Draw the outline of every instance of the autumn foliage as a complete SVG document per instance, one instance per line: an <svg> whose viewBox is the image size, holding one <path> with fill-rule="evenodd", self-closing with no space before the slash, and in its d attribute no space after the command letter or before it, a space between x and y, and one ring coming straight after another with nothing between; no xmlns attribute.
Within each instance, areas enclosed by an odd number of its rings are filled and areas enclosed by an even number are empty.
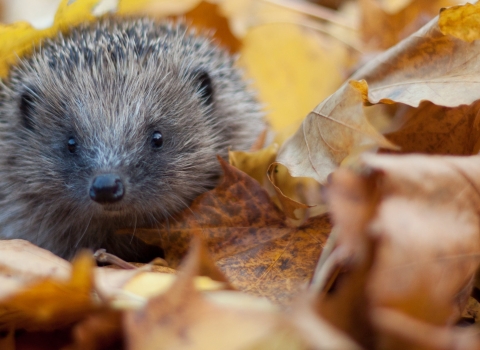
<svg viewBox="0 0 480 350"><path fill-rule="evenodd" d="M21 240L0 241L0 349L164 349L480 349L479 316L480 284L476 276L480 261L480 101L480 3L462 5L455 0L385 0L319 1L235 0L211 1L122 0L97 14L99 0L63 0L50 28L36 29L24 21L0 26L0 77L7 77L10 66L45 38L107 12L117 15L148 15L160 18L183 16L196 27L213 29L215 40L239 56L238 63L259 93L270 125L250 152L230 151L230 160L219 159L225 175L218 187L202 195L162 227L119 231L118 235L133 235L164 250L165 257L146 265L120 261L114 256L97 253L115 266L97 267L91 252L81 251L72 263Z"/></svg>

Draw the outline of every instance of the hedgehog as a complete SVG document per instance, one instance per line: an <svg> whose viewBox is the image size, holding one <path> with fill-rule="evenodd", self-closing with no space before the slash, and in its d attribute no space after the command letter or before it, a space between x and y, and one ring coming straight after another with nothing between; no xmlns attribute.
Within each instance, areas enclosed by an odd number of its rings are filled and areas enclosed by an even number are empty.
<svg viewBox="0 0 480 350"><path fill-rule="evenodd" d="M235 65L236 58L214 43L210 35L199 32L182 23L141 18L119 18L107 17L88 24L82 24L45 41L11 67L8 77L0 81L0 239L25 239L66 259L71 259L79 248L97 249L101 248L131 261L146 261L159 252L131 236L114 234L119 228L162 227L173 216L189 206L192 200L215 186L222 175L216 156L226 157L229 148L247 151L264 128L263 112L255 92L243 78L243 71Z"/></svg>

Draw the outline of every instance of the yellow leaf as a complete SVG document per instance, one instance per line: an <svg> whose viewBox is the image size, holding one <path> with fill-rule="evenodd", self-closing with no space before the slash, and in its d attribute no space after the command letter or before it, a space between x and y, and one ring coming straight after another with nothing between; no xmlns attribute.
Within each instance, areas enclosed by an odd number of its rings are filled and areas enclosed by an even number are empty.
<svg viewBox="0 0 480 350"><path fill-rule="evenodd" d="M25 22L20 22L10 25L6 25L0 26L0 78L4 78L8 76L9 68L11 64L17 62L18 58L27 54L44 39L54 36L60 31L66 30L70 27L95 18L90 12L100 0L79 0L72 2L68 0L63 0L59 7L52 27L46 29L38 30L34 28L29 24Z"/></svg>
<svg viewBox="0 0 480 350"><path fill-rule="evenodd" d="M168 0L120 0L117 9L117 13L121 15L143 14L158 17L164 17L174 15L180 15L191 9L200 3L200 0L174 0L176 1Z"/></svg>
<svg viewBox="0 0 480 350"><path fill-rule="evenodd" d="M244 38L240 59L240 64L247 68L247 74L255 79L255 87L259 90L260 100L267 104L268 120L275 131L282 131L289 135L296 129L306 114L321 100L330 94L341 84L342 78L337 64L340 59L334 51L324 50L319 44L319 38L311 31L299 28L299 26L281 23L277 24L273 23L251 28Z"/></svg>
<svg viewBox="0 0 480 350"><path fill-rule="evenodd" d="M274 161L278 150L278 145L274 143L267 147L254 152L234 151L229 151L229 158L230 164L244 172L259 182L260 184L264 185L267 175L267 170Z"/></svg>
<svg viewBox="0 0 480 350"><path fill-rule="evenodd" d="M367 86L365 82L350 81L335 93L325 100L310 113L296 133L283 145L278 154L277 161L288 168L292 176L296 177L300 176L313 178L324 185L328 176L350 153L360 146L379 146L387 148L394 148L394 145L387 140L369 123L364 114L363 109L364 98L366 94Z"/></svg>
<svg viewBox="0 0 480 350"><path fill-rule="evenodd" d="M71 279L67 281L60 281L52 279L46 279L0 302L0 328L6 328L15 327L30 330L39 330L58 329L80 319L98 307L94 302L91 294L93 287L93 260L90 253L83 253L78 256L73 263Z"/></svg>
<svg viewBox="0 0 480 350"><path fill-rule="evenodd" d="M480 3L478 2L472 5L468 3L463 6L456 6L443 10L440 14L438 23L441 31L446 35L448 34L465 41L470 42L480 39Z"/></svg>
<svg viewBox="0 0 480 350"><path fill-rule="evenodd" d="M63 31L69 28L69 27L77 25L84 22L93 20L95 18L92 14L92 11L99 1L100 0L78 0L74 1L68 0L62 0L60 5L55 16L53 28L54 29Z"/></svg>

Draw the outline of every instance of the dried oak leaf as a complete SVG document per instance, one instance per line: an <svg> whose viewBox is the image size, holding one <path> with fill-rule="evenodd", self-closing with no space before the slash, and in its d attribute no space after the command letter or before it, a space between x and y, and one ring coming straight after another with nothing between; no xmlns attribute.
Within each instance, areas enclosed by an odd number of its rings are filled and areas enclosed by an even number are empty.
<svg viewBox="0 0 480 350"><path fill-rule="evenodd" d="M387 307L423 322L433 325L451 325L460 317L468 299L479 262L480 244L480 194L479 190L480 156L454 157L365 155L357 173L342 168L333 174L328 193L335 233L330 254L321 258L322 265L313 281L320 280L316 285L322 291L318 300L318 312L325 318L350 335L365 347L372 349L378 327L370 322L369 313L376 307ZM383 333L389 349L402 349L397 336L391 340Z"/></svg>
<svg viewBox="0 0 480 350"><path fill-rule="evenodd" d="M292 294L310 279L317 260L330 230L329 218L325 216L314 217L299 227L294 227L287 224L285 215L276 207L265 190L255 180L220 159L225 174L223 182L216 188L202 195L195 200L190 207L170 220L169 224L160 229L136 229L135 235L149 243L160 245L166 253L166 259L174 268L186 253L192 236L200 236L205 243L212 258L234 287L278 301L285 302L289 300Z"/></svg>

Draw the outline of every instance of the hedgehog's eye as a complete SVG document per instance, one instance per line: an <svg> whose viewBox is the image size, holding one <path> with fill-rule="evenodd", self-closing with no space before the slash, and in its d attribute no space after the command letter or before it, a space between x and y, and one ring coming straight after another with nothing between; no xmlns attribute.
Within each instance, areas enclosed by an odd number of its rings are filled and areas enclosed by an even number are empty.
<svg viewBox="0 0 480 350"><path fill-rule="evenodd" d="M159 131L154 131L152 135L151 144L153 148L161 148L163 145L163 137L161 132Z"/></svg>
<svg viewBox="0 0 480 350"><path fill-rule="evenodd" d="M212 104L213 100L213 93L214 95L213 87L211 79L209 75L206 71L200 70L199 70L195 72L196 80L198 85L197 86L199 92L205 104L208 105Z"/></svg>
<svg viewBox="0 0 480 350"><path fill-rule="evenodd" d="M77 148L77 144L74 138L72 137L71 136L68 140L67 145L68 151L73 154L74 153L75 153Z"/></svg>

